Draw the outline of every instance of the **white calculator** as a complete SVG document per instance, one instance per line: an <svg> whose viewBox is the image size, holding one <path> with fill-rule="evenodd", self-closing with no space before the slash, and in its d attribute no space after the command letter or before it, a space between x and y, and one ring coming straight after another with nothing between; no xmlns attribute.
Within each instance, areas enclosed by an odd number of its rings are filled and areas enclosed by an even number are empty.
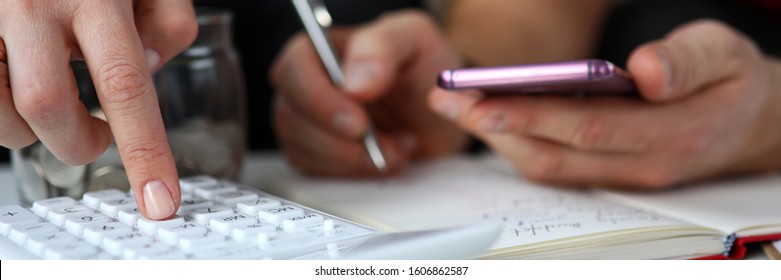
<svg viewBox="0 0 781 280"><path fill-rule="evenodd" d="M490 246L499 233L499 225L483 224L419 232L383 233L370 228L231 181L220 180L206 176L181 178L182 200L175 218L162 221L148 220L140 214L132 194L112 189L86 193L78 200L68 197L55 197L34 202L31 208L14 205L0 207L0 259L293 259L459 259L475 257Z"/></svg>

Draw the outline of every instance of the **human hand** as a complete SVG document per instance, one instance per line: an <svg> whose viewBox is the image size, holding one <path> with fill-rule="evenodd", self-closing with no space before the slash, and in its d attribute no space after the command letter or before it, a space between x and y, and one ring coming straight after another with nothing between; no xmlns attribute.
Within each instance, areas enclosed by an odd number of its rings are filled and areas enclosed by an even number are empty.
<svg viewBox="0 0 781 280"><path fill-rule="evenodd" d="M115 138L140 210L149 219L163 219L173 216L179 204L180 194L177 172L166 138L155 90L151 78L151 72L192 43L197 33L197 26L191 1L184 0L94 1L56 1L0 0L0 81L0 145L13 149L20 149L39 140L59 159L65 163L75 165L89 163L98 157ZM78 98L78 89L70 64L71 59L86 59L106 121L91 116Z"/></svg>
<svg viewBox="0 0 781 280"><path fill-rule="evenodd" d="M468 139L465 133L426 107L427 92L434 86L436 74L440 71L457 65L457 59L433 21L422 12L404 11L386 15L371 24L352 29L334 29L330 34L336 50L341 54L345 76L344 88L335 88L325 71L309 39L301 33L290 40L274 64L271 79L277 90L274 108L274 125L277 136L290 162L303 171L317 174L343 176L373 176L380 175L361 142L370 120L374 123L380 145L386 158L390 172L397 172L403 169L411 158L441 155L462 149Z"/></svg>
<svg viewBox="0 0 781 280"><path fill-rule="evenodd" d="M680 27L661 40L648 43L637 48L629 58L628 69L644 99L602 98L579 99L542 97L515 97L482 99L436 89L430 95L431 107L438 108L445 102L461 109L455 121L484 140L498 153L511 161L521 174L532 180L549 183L582 186L605 186L643 188L663 188L678 184L712 177L777 170L781 167L781 93L781 63L764 57L750 40L722 23L703 19Z"/></svg>

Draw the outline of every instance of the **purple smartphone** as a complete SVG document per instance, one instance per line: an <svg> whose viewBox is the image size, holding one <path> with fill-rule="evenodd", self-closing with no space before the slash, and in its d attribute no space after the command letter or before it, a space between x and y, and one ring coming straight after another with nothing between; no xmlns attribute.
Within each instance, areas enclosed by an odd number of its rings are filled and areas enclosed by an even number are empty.
<svg viewBox="0 0 781 280"><path fill-rule="evenodd" d="M576 96L603 95L636 95L634 85L629 74L607 61L595 59L551 63L508 66L453 69L443 71L438 78L438 84L441 88L450 90L469 89L479 89L489 95L503 95L572 94Z"/></svg>

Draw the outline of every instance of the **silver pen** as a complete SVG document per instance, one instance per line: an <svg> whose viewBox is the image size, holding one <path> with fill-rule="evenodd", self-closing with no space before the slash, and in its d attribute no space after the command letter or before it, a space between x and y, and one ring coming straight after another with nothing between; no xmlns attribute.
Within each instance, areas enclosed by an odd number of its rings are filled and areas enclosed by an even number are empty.
<svg viewBox="0 0 781 280"><path fill-rule="evenodd" d="M344 81L344 77L339 60L327 35L325 30L332 24L332 19L322 0L292 0L296 11L324 66L332 80L333 84L338 87L342 86ZM363 140L364 145L373 163L380 173L386 173L388 168L387 163L377 141L374 126L370 123Z"/></svg>

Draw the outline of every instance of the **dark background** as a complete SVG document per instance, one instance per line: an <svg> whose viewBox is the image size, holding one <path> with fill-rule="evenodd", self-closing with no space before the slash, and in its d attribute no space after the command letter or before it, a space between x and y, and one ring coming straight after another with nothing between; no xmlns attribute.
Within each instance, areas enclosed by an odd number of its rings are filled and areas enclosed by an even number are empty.
<svg viewBox="0 0 781 280"><path fill-rule="evenodd" d="M622 67L632 49L642 43L662 37L673 28L684 22L703 17L720 19L739 29L754 39L766 53L781 56L781 11L778 5L771 1L699 0L677 1L673 0L629 1L613 9L604 26L603 37L596 57L611 60ZM271 0L195 0L196 5L230 9L234 14L234 35L235 45L239 53L247 84L248 140L250 150L274 150L277 145L270 126L271 98L273 92L268 82L268 68L284 43L291 35L300 30L301 26L289 1ZM351 25L371 20L386 11L421 6L420 1L392 0L325 0L336 24ZM0 147L0 162L7 161L9 154L6 149ZM759 2L771 3L762 7Z"/></svg>

